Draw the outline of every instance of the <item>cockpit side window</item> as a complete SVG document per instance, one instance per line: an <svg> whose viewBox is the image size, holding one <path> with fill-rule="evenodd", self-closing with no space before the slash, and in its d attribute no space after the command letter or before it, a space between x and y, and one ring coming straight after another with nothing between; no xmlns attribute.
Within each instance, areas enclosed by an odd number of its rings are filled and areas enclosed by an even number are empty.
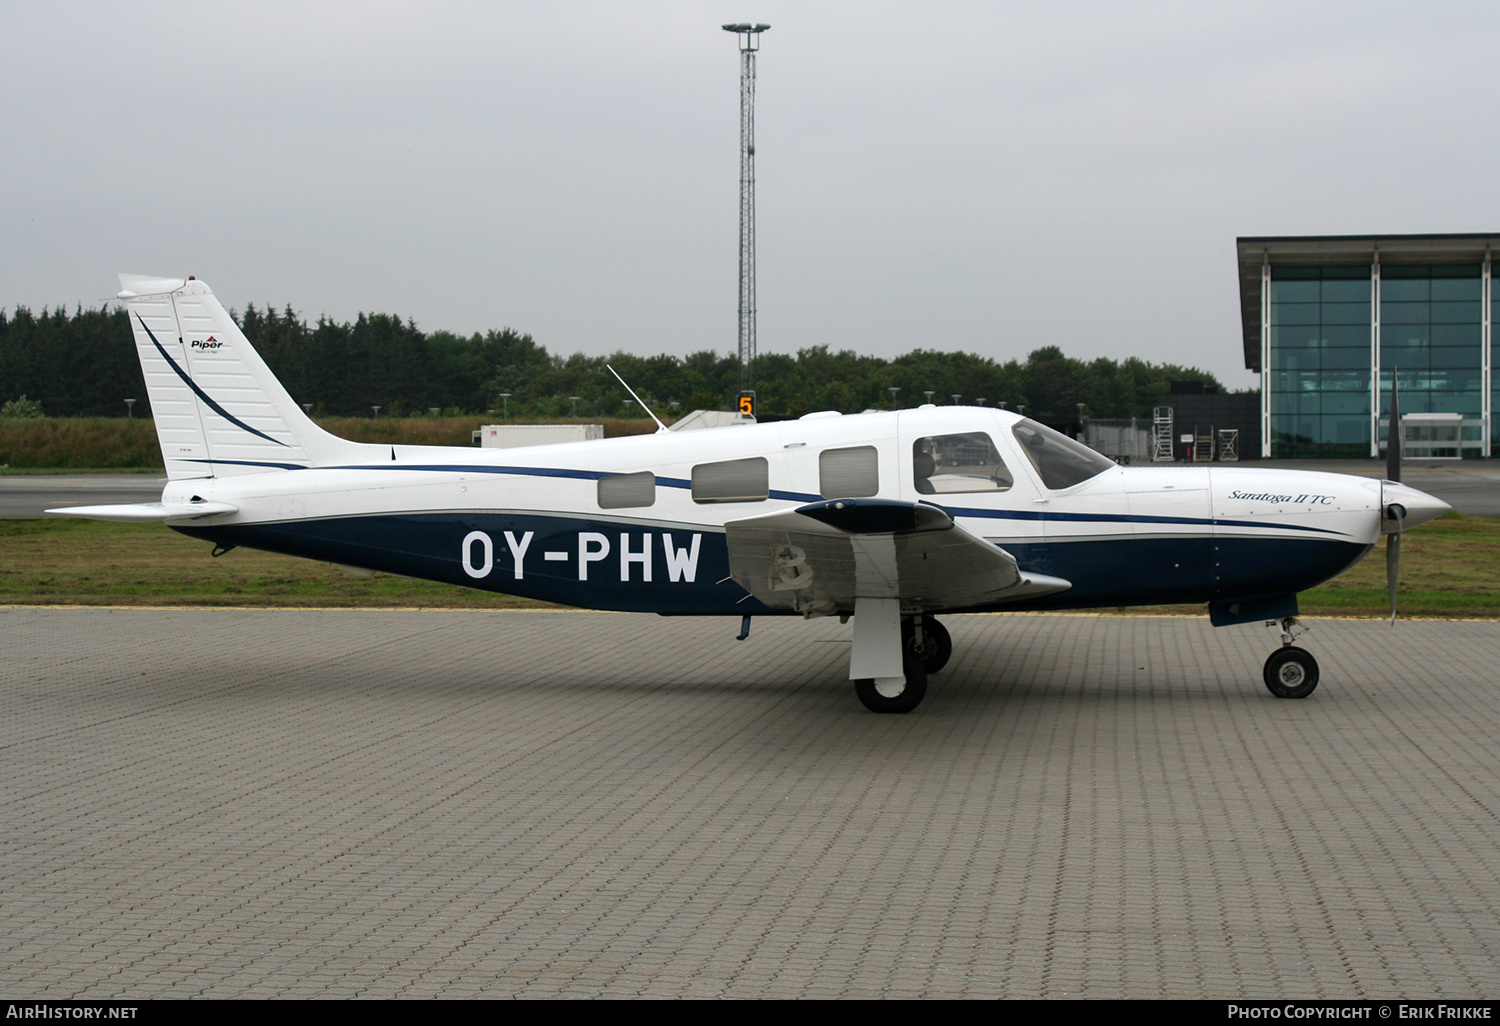
<svg viewBox="0 0 1500 1026"><path fill-rule="evenodd" d="M1023 418L1014 424L1013 433L1027 457L1048 489L1057 490L1069 488L1115 467L1114 461L1081 443L1039 423Z"/></svg>
<svg viewBox="0 0 1500 1026"><path fill-rule="evenodd" d="M949 494L953 493L1006 491L1012 487L1013 478L988 434L981 432L922 437L913 444L914 487L920 494Z"/></svg>

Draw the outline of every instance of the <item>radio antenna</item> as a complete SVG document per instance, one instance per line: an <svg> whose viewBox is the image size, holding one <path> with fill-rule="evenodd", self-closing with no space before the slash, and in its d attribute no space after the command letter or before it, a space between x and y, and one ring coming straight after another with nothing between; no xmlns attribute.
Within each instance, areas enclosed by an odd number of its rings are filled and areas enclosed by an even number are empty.
<svg viewBox="0 0 1500 1026"><path fill-rule="evenodd" d="M631 396L648 414L658 426L658 433L663 433L669 430L651 410L630 387L612 366L607 364L607 368L616 378Z"/></svg>

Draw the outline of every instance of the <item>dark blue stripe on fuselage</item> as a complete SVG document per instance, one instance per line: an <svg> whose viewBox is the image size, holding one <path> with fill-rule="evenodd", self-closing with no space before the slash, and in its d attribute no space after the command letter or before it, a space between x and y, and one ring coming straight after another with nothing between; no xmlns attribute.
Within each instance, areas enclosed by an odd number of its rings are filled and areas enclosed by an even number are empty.
<svg viewBox="0 0 1500 1026"><path fill-rule="evenodd" d="M238 526L173 526L184 534L209 540L587 608L684 614L735 614L768 612L730 580L725 536L717 531L525 513L452 512L396 514ZM1002 610L1064 609L1155 604L1204 603L1215 597L1294 593L1321 583L1356 562L1371 546L1322 538L1141 538L1100 541L991 540L1013 554L1024 571L1061 577L1074 583L1070 591L1025 603L978 607ZM604 536L608 554L588 563L585 580L580 580L581 531ZM474 542L465 550L464 539L476 530L488 536L494 563L482 577L474 577L463 567L482 564L483 543ZM517 581L506 531L519 542L530 531L521 580ZM682 567L694 535L700 536L698 558L690 581ZM670 543L678 556L679 580L671 580L665 549ZM548 551L565 553L563 560L545 560ZM650 556L650 581L639 554Z"/></svg>
<svg viewBox="0 0 1500 1026"><path fill-rule="evenodd" d="M1226 527L1271 528L1320 534L1341 535L1339 531L1305 525L1265 521L1248 521L1195 517L1181 517L1132 514L1073 513L1073 512L944 507L950 515L976 518L1069 523L1191 525L1209 528L1220 526Z"/></svg>

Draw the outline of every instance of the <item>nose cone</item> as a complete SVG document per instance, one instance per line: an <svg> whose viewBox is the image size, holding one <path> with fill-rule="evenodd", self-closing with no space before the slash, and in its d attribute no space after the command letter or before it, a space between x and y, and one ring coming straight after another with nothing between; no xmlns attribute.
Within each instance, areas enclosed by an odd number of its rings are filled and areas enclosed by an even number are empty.
<svg viewBox="0 0 1500 1026"><path fill-rule="evenodd" d="M1382 510L1398 504L1406 511L1401 520L1401 529L1408 529L1435 519L1452 508L1449 504L1433 496L1404 484L1388 481L1382 481Z"/></svg>

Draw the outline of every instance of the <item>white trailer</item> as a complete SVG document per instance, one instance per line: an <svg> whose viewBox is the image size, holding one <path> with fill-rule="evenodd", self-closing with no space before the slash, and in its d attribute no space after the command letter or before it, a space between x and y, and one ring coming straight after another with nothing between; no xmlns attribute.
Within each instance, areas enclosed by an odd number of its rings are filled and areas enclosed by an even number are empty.
<svg viewBox="0 0 1500 1026"><path fill-rule="evenodd" d="M568 442L598 440L604 438L604 428L602 424L491 424L482 426L473 433L474 444L487 448L512 448Z"/></svg>

